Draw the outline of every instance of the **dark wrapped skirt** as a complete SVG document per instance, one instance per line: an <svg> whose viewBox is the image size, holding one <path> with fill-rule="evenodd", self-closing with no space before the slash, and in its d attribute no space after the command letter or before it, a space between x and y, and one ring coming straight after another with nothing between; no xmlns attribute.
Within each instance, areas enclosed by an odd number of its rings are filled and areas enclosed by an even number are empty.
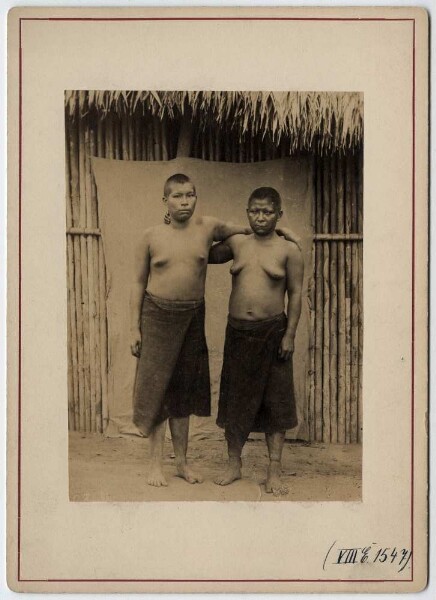
<svg viewBox="0 0 436 600"><path fill-rule="evenodd" d="M204 301L173 301L157 298L146 292L143 302L141 314L141 352L137 368L134 393L134 414L133 421L146 438L156 426L168 418L183 418L192 414L200 416L210 416L210 383L208 353L204 329L205 307Z"/></svg>
<svg viewBox="0 0 436 600"><path fill-rule="evenodd" d="M252 321L240 320L229 317L226 333L217 423L221 427L225 427L225 435L228 442L243 445L252 431L273 433L293 428L297 425L297 420L293 381L293 370L292 359L287 361L281 360L278 354L281 341L286 330L287 320L286 315L282 314L272 318L260 321Z"/></svg>

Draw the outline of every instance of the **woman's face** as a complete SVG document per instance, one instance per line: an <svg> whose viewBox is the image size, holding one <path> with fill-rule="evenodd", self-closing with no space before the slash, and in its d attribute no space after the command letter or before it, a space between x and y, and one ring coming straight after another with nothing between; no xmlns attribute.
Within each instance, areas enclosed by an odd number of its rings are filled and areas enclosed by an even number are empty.
<svg viewBox="0 0 436 600"><path fill-rule="evenodd" d="M171 183L170 192L164 199L165 204L166 203L168 212L170 215L171 219L181 222L189 220L194 212L197 200L195 189L191 182L184 183Z"/></svg>

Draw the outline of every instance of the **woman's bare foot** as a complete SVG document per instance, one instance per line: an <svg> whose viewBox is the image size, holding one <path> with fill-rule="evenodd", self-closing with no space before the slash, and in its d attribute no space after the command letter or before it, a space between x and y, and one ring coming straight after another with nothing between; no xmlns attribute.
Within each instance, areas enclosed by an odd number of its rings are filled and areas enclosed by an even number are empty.
<svg viewBox="0 0 436 600"><path fill-rule="evenodd" d="M265 488L267 493L273 493L274 496L284 495L288 494L289 490L288 486L282 482L280 478L281 466L280 462L276 461L271 461L268 468L267 477Z"/></svg>
<svg viewBox="0 0 436 600"><path fill-rule="evenodd" d="M187 482L192 484L197 483L202 483L203 479L200 475L190 468L185 462L181 464L177 465L177 476L185 479Z"/></svg>
<svg viewBox="0 0 436 600"><path fill-rule="evenodd" d="M214 481L217 485L222 485L222 486L231 484L235 480L241 479L241 459L229 459L228 467L223 474L217 477Z"/></svg>
<svg viewBox="0 0 436 600"><path fill-rule="evenodd" d="M147 479L147 484L157 487L164 487L169 486L163 474L161 465L157 464L152 464Z"/></svg>

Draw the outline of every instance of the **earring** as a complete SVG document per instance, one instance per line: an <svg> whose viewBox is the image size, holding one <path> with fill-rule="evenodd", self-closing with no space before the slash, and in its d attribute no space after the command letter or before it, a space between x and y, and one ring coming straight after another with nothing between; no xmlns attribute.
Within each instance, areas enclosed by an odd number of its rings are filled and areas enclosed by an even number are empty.
<svg viewBox="0 0 436 600"><path fill-rule="evenodd" d="M167 211L164 216L164 223L168 225L171 223L171 217L169 212Z"/></svg>

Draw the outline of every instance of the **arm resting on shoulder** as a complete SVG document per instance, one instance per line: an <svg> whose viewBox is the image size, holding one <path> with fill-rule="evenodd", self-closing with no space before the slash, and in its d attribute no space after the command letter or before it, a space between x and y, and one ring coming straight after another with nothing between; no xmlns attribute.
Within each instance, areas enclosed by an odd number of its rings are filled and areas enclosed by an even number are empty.
<svg viewBox="0 0 436 600"><path fill-rule="evenodd" d="M239 234L248 234L252 233L251 227L236 225L230 222L226 222L213 218L209 218L212 220L213 228L213 241L223 241L231 236Z"/></svg>
<svg viewBox="0 0 436 600"><path fill-rule="evenodd" d="M285 238L287 241L295 243L301 252L301 238L288 227L280 226L276 228L276 233L281 236Z"/></svg>

